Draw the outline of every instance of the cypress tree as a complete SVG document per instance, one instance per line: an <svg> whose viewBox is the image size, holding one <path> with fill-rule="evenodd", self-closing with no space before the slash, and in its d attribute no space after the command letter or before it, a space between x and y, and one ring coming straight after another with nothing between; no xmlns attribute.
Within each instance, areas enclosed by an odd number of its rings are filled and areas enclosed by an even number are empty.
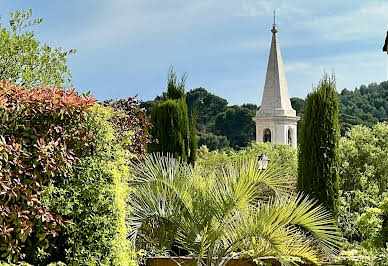
<svg viewBox="0 0 388 266"><path fill-rule="evenodd" d="M182 75L181 79L179 82L172 68L170 68L168 75L168 83L167 87L166 100L162 102L158 102L152 107L150 122L154 125L150 133L157 142L152 143L147 146L148 152L160 152L173 154L176 158L180 157L187 161L194 163L196 156L197 145L196 138L196 120L189 122L188 111L184 90L185 86L186 74Z"/></svg>
<svg viewBox="0 0 388 266"><path fill-rule="evenodd" d="M181 79L179 82L177 76L173 70L173 67L170 67L168 75L167 95L168 100L169 99L179 99L183 97L185 97L185 86L186 76L185 72L181 77Z"/></svg>
<svg viewBox="0 0 388 266"><path fill-rule="evenodd" d="M339 104L338 97L335 87L335 77L325 74L315 91L307 96L307 103L302 120L300 133L298 158L299 162L298 171L298 189L315 198L325 206L333 211L334 215L337 215L339 200L338 189L339 191L339 155L338 151L339 131L338 108Z"/></svg>
<svg viewBox="0 0 388 266"><path fill-rule="evenodd" d="M169 99L163 102L156 103L152 109L151 114L151 122L154 126L151 130L151 134L153 138L159 140L155 143L148 144L147 150L150 152L161 152L173 154L176 158L180 157L185 160L189 160L189 126L187 106L185 101L185 97L175 100Z"/></svg>
<svg viewBox="0 0 388 266"><path fill-rule="evenodd" d="M189 162L193 164L195 164L194 163L196 159L198 146L197 135L196 136L197 131L196 127L197 123L197 113L195 110L192 114L191 112L190 127L190 153Z"/></svg>

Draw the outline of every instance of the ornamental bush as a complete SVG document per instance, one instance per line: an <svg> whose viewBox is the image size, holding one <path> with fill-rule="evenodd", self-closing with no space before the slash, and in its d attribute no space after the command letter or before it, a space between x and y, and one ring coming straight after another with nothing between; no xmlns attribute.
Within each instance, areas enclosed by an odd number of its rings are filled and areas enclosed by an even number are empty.
<svg viewBox="0 0 388 266"><path fill-rule="evenodd" d="M52 238L58 235L65 221L61 215L51 212L47 206L42 203L40 196L50 182L55 179L66 178L70 169L76 164L81 156L88 156L90 152L89 144L92 136L90 132L81 127L82 123L86 122L86 111L96 100L92 97L79 96L74 90L62 90L55 88L39 88L31 90L12 86L0 82L0 213L0 257L10 262L15 262L20 259L35 260L38 253L42 253L53 245Z"/></svg>
<svg viewBox="0 0 388 266"><path fill-rule="evenodd" d="M131 146L132 132L128 130L117 132L113 117L124 120L128 118L125 112L96 104L93 97L80 96L73 90L61 90L54 88L43 88L28 90L0 83L0 219L0 250L1 258L9 262L15 262L21 259L28 263L43 265L58 261L73 265L131 265L134 261L134 253L127 238L128 233L126 222L129 210L127 199L129 188L127 184L128 162L133 157Z"/></svg>
<svg viewBox="0 0 388 266"><path fill-rule="evenodd" d="M61 214L69 220L56 242L57 248L52 250L46 262L54 261L59 259L72 265L130 265L134 263L134 254L127 238L128 232L126 222L129 210L127 206L127 197L129 190L127 183L129 174L127 164L133 155L126 148L131 142L131 132L120 132L120 138L111 123L112 117L125 117L125 114L115 111L111 108L102 107L96 104L88 112L88 117L84 127L93 133L94 138L92 143L93 155L82 158L79 164L75 166L67 178L58 180L45 191L44 202L54 211Z"/></svg>

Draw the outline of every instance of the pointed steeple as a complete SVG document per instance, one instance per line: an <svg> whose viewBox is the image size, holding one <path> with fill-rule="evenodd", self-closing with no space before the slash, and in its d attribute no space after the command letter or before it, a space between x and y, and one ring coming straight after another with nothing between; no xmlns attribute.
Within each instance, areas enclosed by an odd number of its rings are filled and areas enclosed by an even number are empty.
<svg viewBox="0 0 388 266"><path fill-rule="evenodd" d="M271 46L267 68L266 78L265 83L261 105L259 110L257 110L256 116L260 117L277 116L296 116L296 111L292 108L288 93L288 90L285 73L283 66L282 58L278 41L277 36L277 30L274 17L274 22L272 30L272 39Z"/></svg>

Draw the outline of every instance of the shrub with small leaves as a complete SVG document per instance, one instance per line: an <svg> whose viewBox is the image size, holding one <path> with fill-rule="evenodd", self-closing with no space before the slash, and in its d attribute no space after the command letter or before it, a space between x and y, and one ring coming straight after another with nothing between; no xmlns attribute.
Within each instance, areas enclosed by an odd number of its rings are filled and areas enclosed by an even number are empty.
<svg viewBox="0 0 388 266"><path fill-rule="evenodd" d="M133 265L135 255L127 238L129 233L126 224L130 209L127 205L127 197L129 192L128 179L129 174L128 163L134 155L127 149L131 144L131 132L117 132L115 125L111 124L112 119L121 114L110 107L105 107L95 104L88 112L88 117L83 127L92 132L94 137L92 142L93 154L82 158L67 177L49 185L43 196L43 202L51 208L54 212L59 213L69 220L62 232L56 239L58 248L50 251L50 257L45 263L60 260L72 265Z"/></svg>

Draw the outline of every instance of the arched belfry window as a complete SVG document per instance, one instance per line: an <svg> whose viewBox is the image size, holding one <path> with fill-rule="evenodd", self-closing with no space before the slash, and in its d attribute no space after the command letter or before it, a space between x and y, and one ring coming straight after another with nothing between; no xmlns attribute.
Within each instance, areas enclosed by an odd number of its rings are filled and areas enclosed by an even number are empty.
<svg viewBox="0 0 388 266"><path fill-rule="evenodd" d="M288 128L287 135L287 142L288 140L287 144L290 145L292 145L292 140L293 136L292 135L293 133L292 128Z"/></svg>
<svg viewBox="0 0 388 266"><path fill-rule="evenodd" d="M266 128L268 129L264 129L263 134L263 140L264 144L266 142L271 142L271 133L270 129Z"/></svg>

